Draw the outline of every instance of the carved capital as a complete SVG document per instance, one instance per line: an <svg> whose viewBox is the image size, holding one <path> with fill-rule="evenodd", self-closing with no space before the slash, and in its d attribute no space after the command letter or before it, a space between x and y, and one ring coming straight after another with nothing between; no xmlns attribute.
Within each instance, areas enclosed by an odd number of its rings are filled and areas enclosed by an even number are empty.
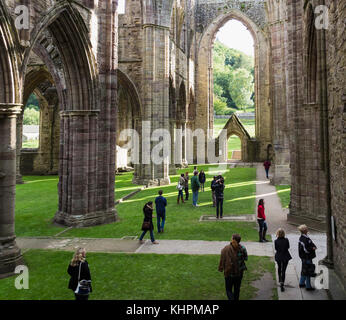
<svg viewBox="0 0 346 320"><path fill-rule="evenodd" d="M23 104L7 103L0 103L0 117L11 117L16 116L21 113Z"/></svg>

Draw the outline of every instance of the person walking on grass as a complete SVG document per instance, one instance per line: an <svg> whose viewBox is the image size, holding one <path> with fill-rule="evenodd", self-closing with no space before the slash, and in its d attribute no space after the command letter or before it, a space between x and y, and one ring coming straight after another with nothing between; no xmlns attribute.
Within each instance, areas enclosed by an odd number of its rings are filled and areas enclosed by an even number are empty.
<svg viewBox="0 0 346 320"><path fill-rule="evenodd" d="M285 236L285 231L281 228L279 228L276 233L277 238L274 243L276 252L275 255L275 261L277 262L278 268L278 275L281 291L282 292L286 291L285 290L284 286L285 280L285 276L287 267L289 262L292 258L289 251L290 246L289 241Z"/></svg>
<svg viewBox="0 0 346 320"><path fill-rule="evenodd" d="M311 277L315 277L315 266L312 261L316 257L316 253L317 247L309 237L308 234L308 229L306 225L300 225L298 228L301 234L298 245L299 256L302 262L302 267L300 280L299 285L300 288L306 288L306 290L311 291L315 290L311 284Z"/></svg>
<svg viewBox="0 0 346 320"><path fill-rule="evenodd" d="M153 232L154 228L152 220L155 217L151 214L153 214L153 202L151 201L147 203L146 203L143 208L144 218L142 226L142 230L143 232L140 237L139 240L140 243L144 243L144 241L143 239L148 230L149 232L150 230L150 235L152 244L159 244L157 243L159 242L155 241L154 234Z"/></svg>
<svg viewBox="0 0 346 320"><path fill-rule="evenodd" d="M184 180L185 179L184 189L185 191L185 201L188 201L189 197L189 174L187 171L185 174Z"/></svg>
<svg viewBox="0 0 346 320"><path fill-rule="evenodd" d="M220 174L217 179L215 184L214 185L215 190L216 206L216 216L218 220L220 216L221 220L223 217L223 209L224 191L225 187L224 183L224 179Z"/></svg>
<svg viewBox="0 0 346 320"><path fill-rule="evenodd" d="M271 163L268 158L263 164L263 165L265 169L266 174L266 178L269 179L269 171L271 164Z"/></svg>
<svg viewBox="0 0 346 320"><path fill-rule="evenodd" d="M183 204L184 202L183 190L185 186L185 181L184 174L182 173L179 179L177 187L178 191L177 205L178 204L180 203L180 198Z"/></svg>
<svg viewBox="0 0 346 320"><path fill-rule="evenodd" d="M257 219L259 226L259 242L268 242L268 240L266 240L267 225L266 220L264 205L264 199L260 199L258 204L257 215Z"/></svg>
<svg viewBox="0 0 346 320"><path fill-rule="evenodd" d="M197 205L198 199L198 194L200 186L200 184L198 176L198 171L196 170L194 171L194 175L191 179L191 187L193 195L193 206L195 207L199 206Z"/></svg>
<svg viewBox="0 0 346 320"><path fill-rule="evenodd" d="M216 201L215 190L215 186L217 178L217 176L214 176L212 181L211 183L212 197L213 203L213 207L216 207Z"/></svg>
<svg viewBox="0 0 346 320"><path fill-rule="evenodd" d="M247 251L245 247L240 244L241 238L240 234L234 234L232 237L231 243L222 249L221 254L218 271L224 272L226 292L228 299L238 301L239 299L241 284L243 277L243 272L247 270L245 262L248 258Z"/></svg>
<svg viewBox="0 0 346 320"><path fill-rule="evenodd" d="M206 179L206 178L205 174L203 170L201 170L199 174L199 179L201 190L202 191L204 192L204 186Z"/></svg>
<svg viewBox="0 0 346 320"><path fill-rule="evenodd" d="M76 300L88 300L89 295L92 291L91 281L91 277L88 263L86 260L86 252L85 248L78 248L74 254L72 259L69 265L67 271L70 277L68 288L74 292Z"/></svg>
<svg viewBox="0 0 346 320"><path fill-rule="evenodd" d="M164 228L166 216L166 210L167 202L166 198L162 196L163 192L161 189L158 193L159 195L155 200L155 204L157 216L157 223L158 233L162 233L164 232Z"/></svg>

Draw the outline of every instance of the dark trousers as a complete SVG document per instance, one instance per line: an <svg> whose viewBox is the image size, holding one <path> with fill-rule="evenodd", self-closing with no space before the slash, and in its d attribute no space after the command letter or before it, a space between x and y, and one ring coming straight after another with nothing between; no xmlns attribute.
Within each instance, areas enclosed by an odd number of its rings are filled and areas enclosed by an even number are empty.
<svg viewBox="0 0 346 320"><path fill-rule="evenodd" d="M239 299L241 283L243 276L244 275L239 275L241 276L233 276L225 277L225 279L226 293L229 300L231 300L238 301Z"/></svg>
<svg viewBox="0 0 346 320"><path fill-rule="evenodd" d="M75 299L78 300L88 300L89 296L90 295L84 295L76 294L75 292Z"/></svg>
<svg viewBox="0 0 346 320"><path fill-rule="evenodd" d="M223 199L216 198L216 213L218 219L219 215L221 218L223 215Z"/></svg>
<svg viewBox="0 0 346 320"><path fill-rule="evenodd" d="M164 230L165 221L166 215L165 213L161 214L157 214L157 228L159 233Z"/></svg>
<svg viewBox="0 0 346 320"><path fill-rule="evenodd" d="M180 199L183 201L184 200L183 191L182 189L178 191L178 199L182 198Z"/></svg>
<svg viewBox="0 0 346 320"><path fill-rule="evenodd" d="M266 176L266 178L269 178L269 168L265 168Z"/></svg>
<svg viewBox="0 0 346 320"><path fill-rule="evenodd" d="M277 261L278 267L278 273L279 281L280 283L284 283L285 282L285 278L286 270L288 265L288 261Z"/></svg>
<svg viewBox="0 0 346 320"><path fill-rule="evenodd" d="M257 219L259 226L259 231L262 235L263 233L263 231L267 231L267 225L265 220L261 219Z"/></svg>
<svg viewBox="0 0 346 320"><path fill-rule="evenodd" d="M189 196L189 188L187 187L185 187L185 200L188 200Z"/></svg>

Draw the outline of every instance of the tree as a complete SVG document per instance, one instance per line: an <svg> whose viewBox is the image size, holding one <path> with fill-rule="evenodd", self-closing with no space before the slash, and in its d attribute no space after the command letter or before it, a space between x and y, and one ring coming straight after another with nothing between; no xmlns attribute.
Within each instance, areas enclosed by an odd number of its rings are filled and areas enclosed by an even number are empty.
<svg viewBox="0 0 346 320"><path fill-rule="evenodd" d="M251 73L245 69L241 68L231 71L231 80L229 84L229 89L232 98L238 108L244 110L246 113L246 108L253 107L253 102L251 99L254 89L253 81L253 77Z"/></svg>
<svg viewBox="0 0 346 320"><path fill-rule="evenodd" d="M25 125L39 125L39 119L40 115L38 110L37 112L35 109L32 109L26 108L24 112L23 123Z"/></svg>
<svg viewBox="0 0 346 320"><path fill-rule="evenodd" d="M226 102L227 106L226 114L232 114L236 110L240 108L243 110L254 105L254 61L253 57L247 55L235 49L229 48L216 39L214 46L213 56L214 90L215 100ZM237 84L230 85L232 81L232 76L233 72L240 69L245 70L238 75L244 82L247 78L247 83ZM252 98L252 102L247 99L248 90L249 86L253 88L250 97ZM219 102L217 102L219 112L221 112L221 106ZM241 88L241 86L245 86L245 88ZM237 100L237 103L234 98L234 96ZM244 74L245 71L249 73Z"/></svg>
<svg viewBox="0 0 346 320"><path fill-rule="evenodd" d="M224 100L220 99L214 95L214 110L217 116L218 115L225 115L228 109L227 107L227 103Z"/></svg>

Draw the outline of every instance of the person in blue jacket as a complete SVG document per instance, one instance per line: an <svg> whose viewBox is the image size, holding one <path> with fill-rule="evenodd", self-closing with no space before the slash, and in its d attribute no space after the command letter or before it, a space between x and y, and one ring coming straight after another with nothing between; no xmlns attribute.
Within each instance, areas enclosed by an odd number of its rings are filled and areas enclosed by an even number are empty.
<svg viewBox="0 0 346 320"><path fill-rule="evenodd" d="M164 232L164 228L166 216L166 210L167 202L166 198L162 196L163 192L162 190L159 191L159 195L155 200L156 209L157 217L157 221L158 233L162 233Z"/></svg>

